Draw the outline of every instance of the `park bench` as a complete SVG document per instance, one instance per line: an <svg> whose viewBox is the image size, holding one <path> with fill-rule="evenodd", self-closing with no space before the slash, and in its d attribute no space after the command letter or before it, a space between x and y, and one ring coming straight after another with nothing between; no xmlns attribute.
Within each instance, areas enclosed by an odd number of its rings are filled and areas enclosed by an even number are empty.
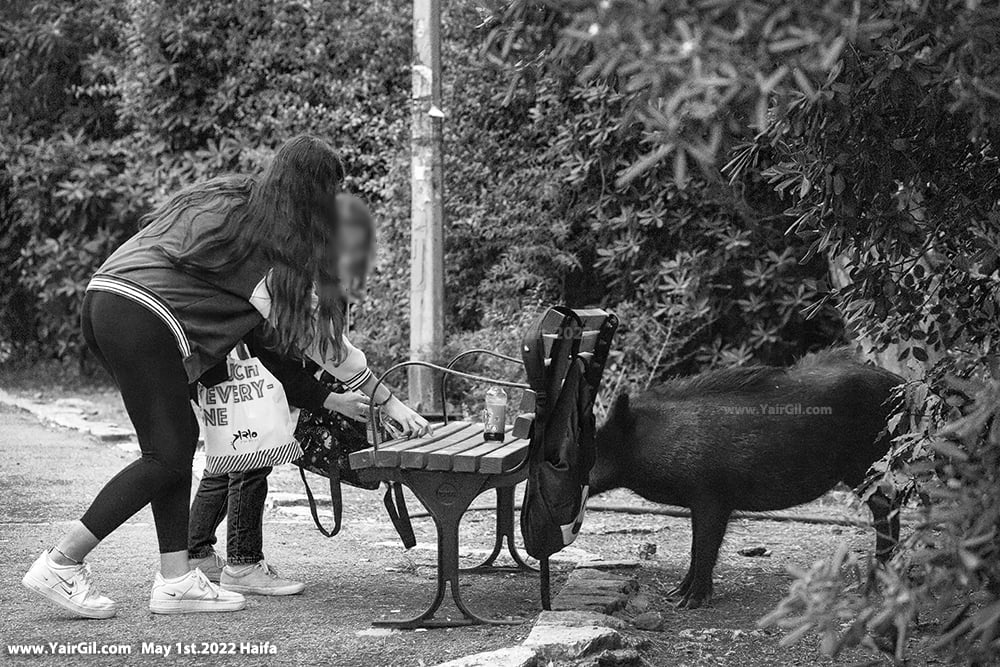
<svg viewBox="0 0 1000 667"><path fill-rule="evenodd" d="M461 352L444 367L416 360L394 365L379 378L379 385L398 370L417 365L431 368L441 373L441 396L446 396L448 376L457 376L478 382L522 389L523 393L517 416L502 442L484 440L484 428L481 423L449 419L445 411L432 436L379 442L378 433L373 433L373 446L350 455L350 465L364 480L394 483L409 488L430 514L437 531L437 588L435 598L423 613L409 619L379 619L374 625L406 628L449 627L487 623L492 624L518 623L523 621L485 618L471 611L462 598L459 582L460 574L501 570L536 571L519 553L515 544L515 488L527 479L529 470L529 447L534 417L534 395L527 384L498 380L457 371L454 366L464 358L474 355L488 355L522 365L521 360L483 348ZM462 569L459 560L459 524L476 497L491 489L496 491L496 536L492 552L479 566ZM579 352L582 357L592 354L599 329L611 315L602 309L574 310L582 325ZM562 316L550 309L542 322L546 360L558 338L567 334L546 325L562 321ZM435 618L449 587L454 604L461 614L461 618ZM543 607L548 605L548 563L544 560L541 579ZM513 561L513 566L498 567L495 563L505 545ZM370 422L376 424L377 418L373 407Z"/></svg>

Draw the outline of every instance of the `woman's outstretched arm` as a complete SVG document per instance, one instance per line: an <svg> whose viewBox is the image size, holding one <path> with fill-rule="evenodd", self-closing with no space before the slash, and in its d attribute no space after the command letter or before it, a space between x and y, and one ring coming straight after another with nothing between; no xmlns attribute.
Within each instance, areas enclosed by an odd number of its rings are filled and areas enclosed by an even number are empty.
<svg viewBox="0 0 1000 667"><path fill-rule="evenodd" d="M378 386L378 379L368 366L365 354L353 345L345 336L343 342L345 353L343 358L338 363L325 358L316 350L312 350L309 356L322 366L326 371L345 384L348 389L360 391L365 394L391 418L400 424L404 435L410 437L417 437L430 434L432 430L427 420L408 407L383 384Z"/></svg>

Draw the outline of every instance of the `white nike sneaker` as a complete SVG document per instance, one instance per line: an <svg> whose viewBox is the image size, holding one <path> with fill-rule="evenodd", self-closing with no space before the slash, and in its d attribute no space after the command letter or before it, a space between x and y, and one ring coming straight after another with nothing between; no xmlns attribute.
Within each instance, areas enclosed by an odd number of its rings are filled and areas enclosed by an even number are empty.
<svg viewBox="0 0 1000 667"><path fill-rule="evenodd" d="M269 566L266 561L262 560L257 563L243 566L236 566L228 565L224 568L221 579L221 585L224 589L245 594L279 596L300 594L304 589L306 584L297 581L281 578L273 567Z"/></svg>
<svg viewBox="0 0 1000 667"><path fill-rule="evenodd" d="M242 610L246 604L244 596L238 593L224 590L214 584L197 568L176 579L165 580L160 573L156 574L151 594L149 607L151 612L159 614L179 614L209 612L228 612Z"/></svg>
<svg viewBox="0 0 1000 667"><path fill-rule="evenodd" d="M90 565L86 564L63 566L57 564L51 559L49 549L38 557L22 580L22 584L27 588L38 593L66 609L86 618L105 619L113 617L117 611L117 603L99 593L92 581Z"/></svg>
<svg viewBox="0 0 1000 667"><path fill-rule="evenodd" d="M211 582L218 584L220 580L223 569L226 565L226 560L213 551L208 556L198 559L189 559L189 567L191 570L200 569Z"/></svg>

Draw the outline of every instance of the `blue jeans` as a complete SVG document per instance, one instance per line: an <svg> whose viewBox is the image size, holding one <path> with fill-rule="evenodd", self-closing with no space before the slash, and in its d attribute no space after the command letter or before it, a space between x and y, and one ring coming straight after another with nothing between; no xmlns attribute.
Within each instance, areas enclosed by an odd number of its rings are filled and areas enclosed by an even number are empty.
<svg viewBox="0 0 1000 667"><path fill-rule="evenodd" d="M188 551L191 558L203 558L212 554L217 540L215 533L223 518L227 518L227 563L233 565L253 564L263 560L263 544L262 525L264 505L268 490L267 475L272 471L271 466L245 472L222 474L204 474L191 508L189 524Z"/></svg>

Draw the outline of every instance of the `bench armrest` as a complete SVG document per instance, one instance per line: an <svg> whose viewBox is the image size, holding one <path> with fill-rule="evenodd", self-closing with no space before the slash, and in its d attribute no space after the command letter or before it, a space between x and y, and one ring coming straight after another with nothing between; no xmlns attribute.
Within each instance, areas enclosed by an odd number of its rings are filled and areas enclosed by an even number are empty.
<svg viewBox="0 0 1000 667"><path fill-rule="evenodd" d="M454 369L419 360L411 360L396 364L385 371L378 379L372 391L373 396L378 388L385 383L386 378L396 371L413 366L420 366L432 369L448 375L452 375L479 382L524 390L530 390L530 386L526 384L494 379L454 370ZM377 428L376 415L377 409L373 401L369 407L369 426L372 432L373 446L377 451L379 443L379 429Z"/></svg>

